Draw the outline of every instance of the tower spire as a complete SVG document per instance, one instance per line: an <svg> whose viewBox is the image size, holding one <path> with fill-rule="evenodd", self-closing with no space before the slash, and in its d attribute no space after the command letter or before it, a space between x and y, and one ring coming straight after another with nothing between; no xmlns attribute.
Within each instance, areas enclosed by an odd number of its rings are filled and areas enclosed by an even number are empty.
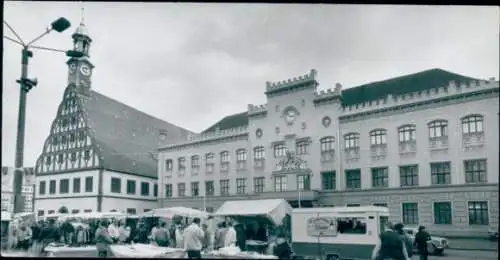
<svg viewBox="0 0 500 260"><path fill-rule="evenodd" d="M83 26L84 22L84 8L83 3L82 1L81 14L81 20L80 24L82 24Z"/></svg>

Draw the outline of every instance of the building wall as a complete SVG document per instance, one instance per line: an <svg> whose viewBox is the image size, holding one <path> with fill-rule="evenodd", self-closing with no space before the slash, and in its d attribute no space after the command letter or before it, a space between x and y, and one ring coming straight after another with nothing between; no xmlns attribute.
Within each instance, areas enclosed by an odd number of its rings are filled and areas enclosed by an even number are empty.
<svg viewBox="0 0 500 260"><path fill-rule="evenodd" d="M58 211L60 207L65 206L71 212L72 208L77 207L81 210L86 209L91 209L94 213L97 209L97 199L99 179L99 170L91 170L89 171L82 171L60 174L38 175L36 179L35 202L35 211L39 213L42 209L45 215L50 210ZM69 192L61 194L60 191L60 181L63 179L69 179ZM93 177L93 183L92 192L86 192L85 187L85 177ZM80 178L80 193L73 193L73 178ZM56 190L55 194L50 194L50 180L56 180ZM45 180L45 194L40 194L40 182Z"/></svg>
<svg viewBox="0 0 500 260"><path fill-rule="evenodd" d="M70 213L77 209L81 213L86 211L93 212L97 212L97 200L96 196L76 197L77 196L72 197L66 197L62 198L62 197L50 199L37 199L35 203L35 211L40 217L42 210L44 215L49 215L53 211L54 213L58 213L58 211L63 205L67 208Z"/></svg>
<svg viewBox="0 0 500 260"><path fill-rule="evenodd" d="M154 196L154 185L158 183L156 179L110 171L105 170L103 176L103 194L102 211L109 211L114 210L127 212L127 209L135 209L137 213L142 213L146 209L153 209L158 208L158 203L157 196ZM120 193L112 192L112 178L117 178L121 180L121 186ZM127 181L132 180L136 182L135 189L135 194L127 194ZM149 196L141 196L141 183L145 182L149 183Z"/></svg>
<svg viewBox="0 0 500 260"><path fill-rule="evenodd" d="M486 236L489 227L497 227L499 212L498 202L499 111L498 82L484 82L458 87L451 84L446 88L441 87L427 92L395 97L390 96L384 101L372 102L341 108L339 98L332 98L327 102L314 102L317 97L324 94L315 94L310 88L269 95L267 104L257 107L249 107L250 114L246 140L233 137L241 134L241 129L226 130L219 133L204 134L193 139L189 145L173 145L160 149L159 162L159 175L161 181L172 184L174 191L171 198L165 198L164 185L160 187L162 205L217 209L225 200L255 199L280 197L292 201L298 198L296 174L286 174L288 187L286 192L274 192L273 176L279 168L276 164L283 158L274 158L273 145L282 141L291 152L295 150L296 141L310 139L309 154L299 156L306 161L311 174L311 192L302 192L302 199L315 200L317 206L345 206L349 204L367 205L377 203L386 203L395 222L404 220L403 203L417 203L416 224L425 224L434 234L465 236ZM202 170L195 176L186 175L180 179L175 173L177 157L187 156L186 166L189 173L189 156L196 154L203 155L208 152L215 152L215 174L208 176ZM229 195L220 197L218 181L215 186L215 196L203 197L191 197L189 181L200 181L200 194L204 194L203 181L211 179L217 180L230 177L231 183ZM248 147L247 176L247 194L236 194L235 179L243 176L232 168L236 165L234 158L235 149ZM486 159L486 182L466 183L464 160ZM478 140L471 142L462 133L462 119L470 115L482 115L484 133ZM428 123L434 120L446 120L448 136L445 144L436 148L430 140ZM399 141L398 127L412 123L416 128L415 150L405 154L401 153L402 146ZM430 162L450 162L450 184L432 184ZM487 204L487 224L469 224L469 202L483 202ZM418 186L402 187L400 180L400 166L418 164ZM323 162L320 139L327 136L335 137L335 148L333 161ZM450 202L451 224L435 224L437 202ZM375 150L370 143L370 130L385 129L387 142L383 150ZM372 179L372 168L388 167L388 185L384 187L374 187ZM359 189L347 189L345 169L361 169L361 184ZM359 154L355 156L345 148L344 137L348 133L359 133ZM218 169L220 162L219 152L226 149L232 151L231 171L222 174ZM265 147L265 168L256 168L252 149L258 146ZM336 177L335 190L324 190L322 175L324 171L334 171ZM253 193L253 179L256 175L265 177L265 190L260 193ZM298 113L293 124L286 124L283 114L291 105ZM176 188L178 182L186 182L186 197L177 196ZM174 160L174 172L169 174L165 170L165 162L168 158ZM322 124L325 117L330 118L330 125ZM325 94L333 96L340 93L336 90ZM262 130L262 136L257 136L257 130ZM204 159L199 163L204 167Z"/></svg>

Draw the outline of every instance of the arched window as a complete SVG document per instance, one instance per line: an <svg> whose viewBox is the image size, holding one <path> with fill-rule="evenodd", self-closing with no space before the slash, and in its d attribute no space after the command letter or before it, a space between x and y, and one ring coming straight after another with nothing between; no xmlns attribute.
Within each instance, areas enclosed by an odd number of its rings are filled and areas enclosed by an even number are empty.
<svg viewBox="0 0 500 260"><path fill-rule="evenodd" d="M416 126L414 125L405 125L398 128L399 140L400 143L412 142L412 141L416 140Z"/></svg>
<svg viewBox="0 0 500 260"><path fill-rule="evenodd" d="M320 139L320 148L321 153L329 152L334 151L334 147L335 139L333 136L328 136Z"/></svg>
<svg viewBox="0 0 500 260"><path fill-rule="evenodd" d="M447 137L448 135L448 122L445 120L434 120L428 124L429 134L429 138L433 139L434 138Z"/></svg>
<svg viewBox="0 0 500 260"><path fill-rule="evenodd" d="M387 131L384 129L375 129L370 132L370 142L371 146L375 146L388 144L387 143Z"/></svg>
<svg viewBox="0 0 500 260"><path fill-rule="evenodd" d="M253 149L254 153L254 160L261 160L265 159L265 151L263 146L258 146Z"/></svg>
<svg viewBox="0 0 500 260"><path fill-rule="evenodd" d="M196 169L200 167L200 159L198 155L195 155L191 156L191 168L196 168Z"/></svg>
<svg viewBox="0 0 500 260"><path fill-rule="evenodd" d="M462 120L462 132L464 135L475 134L482 134L484 131L483 125L484 123L484 117L480 115L469 115L471 116L464 117Z"/></svg>
<svg viewBox="0 0 500 260"><path fill-rule="evenodd" d="M247 153L246 149L241 148L243 149L238 149L236 152L236 158L238 162L242 161L246 161L248 156Z"/></svg>
<svg viewBox="0 0 500 260"><path fill-rule="evenodd" d="M350 149L359 148L359 134L357 133L349 133L344 136L345 149Z"/></svg>
<svg viewBox="0 0 500 260"><path fill-rule="evenodd" d="M230 160L229 153L228 151L224 151L220 153L220 156L221 164L228 163L229 163Z"/></svg>
<svg viewBox="0 0 500 260"><path fill-rule="evenodd" d="M304 155L309 153L309 141L305 140L301 140L303 141L298 141L296 144L296 151L297 155Z"/></svg>

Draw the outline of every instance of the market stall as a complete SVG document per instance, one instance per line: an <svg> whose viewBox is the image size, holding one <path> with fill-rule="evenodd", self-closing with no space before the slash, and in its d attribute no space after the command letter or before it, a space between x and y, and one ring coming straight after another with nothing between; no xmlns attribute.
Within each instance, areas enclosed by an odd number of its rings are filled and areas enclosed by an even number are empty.
<svg viewBox="0 0 500 260"><path fill-rule="evenodd" d="M66 257L70 258L77 257L90 257L95 258L97 255L97 250L95 245L89 245L76 247L72 247L68 245L61 243L52 243L45 247L44 250L43 256L52 257Z"/></svg>
<svg viewBox="0 0 500 260"><path fill-rule="evenodd" d="M160 208L151 210L141 215L144 217L159 217L167 219L172 219L174 215L175 216L180 216L184 217L191 218L197 217L201 219L206 219L210 215L206 212L185 207L171 207L169 208Z"/></svg>
<svg viewBox="0 0 500 260"><path fill-rule="evenodd" d="M11 215L9 212L3 211L1 213L1 246L2 250L4 250L8 247L9 233L9 226L11 219L12 221Z"/></svg>
<svg viewBox="0 0 500 260"><path fill-rule="evenodd" d="M256 255L256 253L268 253L268 249L276 237L276 230L283 229L284 224L291 213L292 209L286 200L282 199L269 199L265 200L250 200L228 201L221 206L218 211L212 214L213 216L229 218L239 223L238 228L242 234L242 241L239 248L249 252L242 252L236 253L230 250L227 252L232 252L231 257L251 257ZM228 255L221 249L216 254Z"/></svg>

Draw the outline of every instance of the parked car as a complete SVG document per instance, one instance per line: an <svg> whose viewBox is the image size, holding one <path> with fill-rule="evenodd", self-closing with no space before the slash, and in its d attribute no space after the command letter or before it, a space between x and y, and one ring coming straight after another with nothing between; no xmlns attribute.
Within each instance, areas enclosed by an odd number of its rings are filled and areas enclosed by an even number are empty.
<svg viewBox="0 0 500 260"><path fill-rule="evenodd" d="M488 231L488 235L491 240L498 240L499 236L499 234L498 229L490 228Z"/></svg>
<svg viewBox="0 0 500 260"><path fill-rule="evenodd" d="M429 254L434 255L439 255L443 254L444 250L449 247L449 243L447 239L445 238L435 236L431 236L431 240L429 241L428 242L427 247ZM413 242L415 238L415 235L418 231L418 227L403 227L404 230L411 238ZM416 246L414 246L413 250L414 252L418 252L418 250Z"/></svg>

